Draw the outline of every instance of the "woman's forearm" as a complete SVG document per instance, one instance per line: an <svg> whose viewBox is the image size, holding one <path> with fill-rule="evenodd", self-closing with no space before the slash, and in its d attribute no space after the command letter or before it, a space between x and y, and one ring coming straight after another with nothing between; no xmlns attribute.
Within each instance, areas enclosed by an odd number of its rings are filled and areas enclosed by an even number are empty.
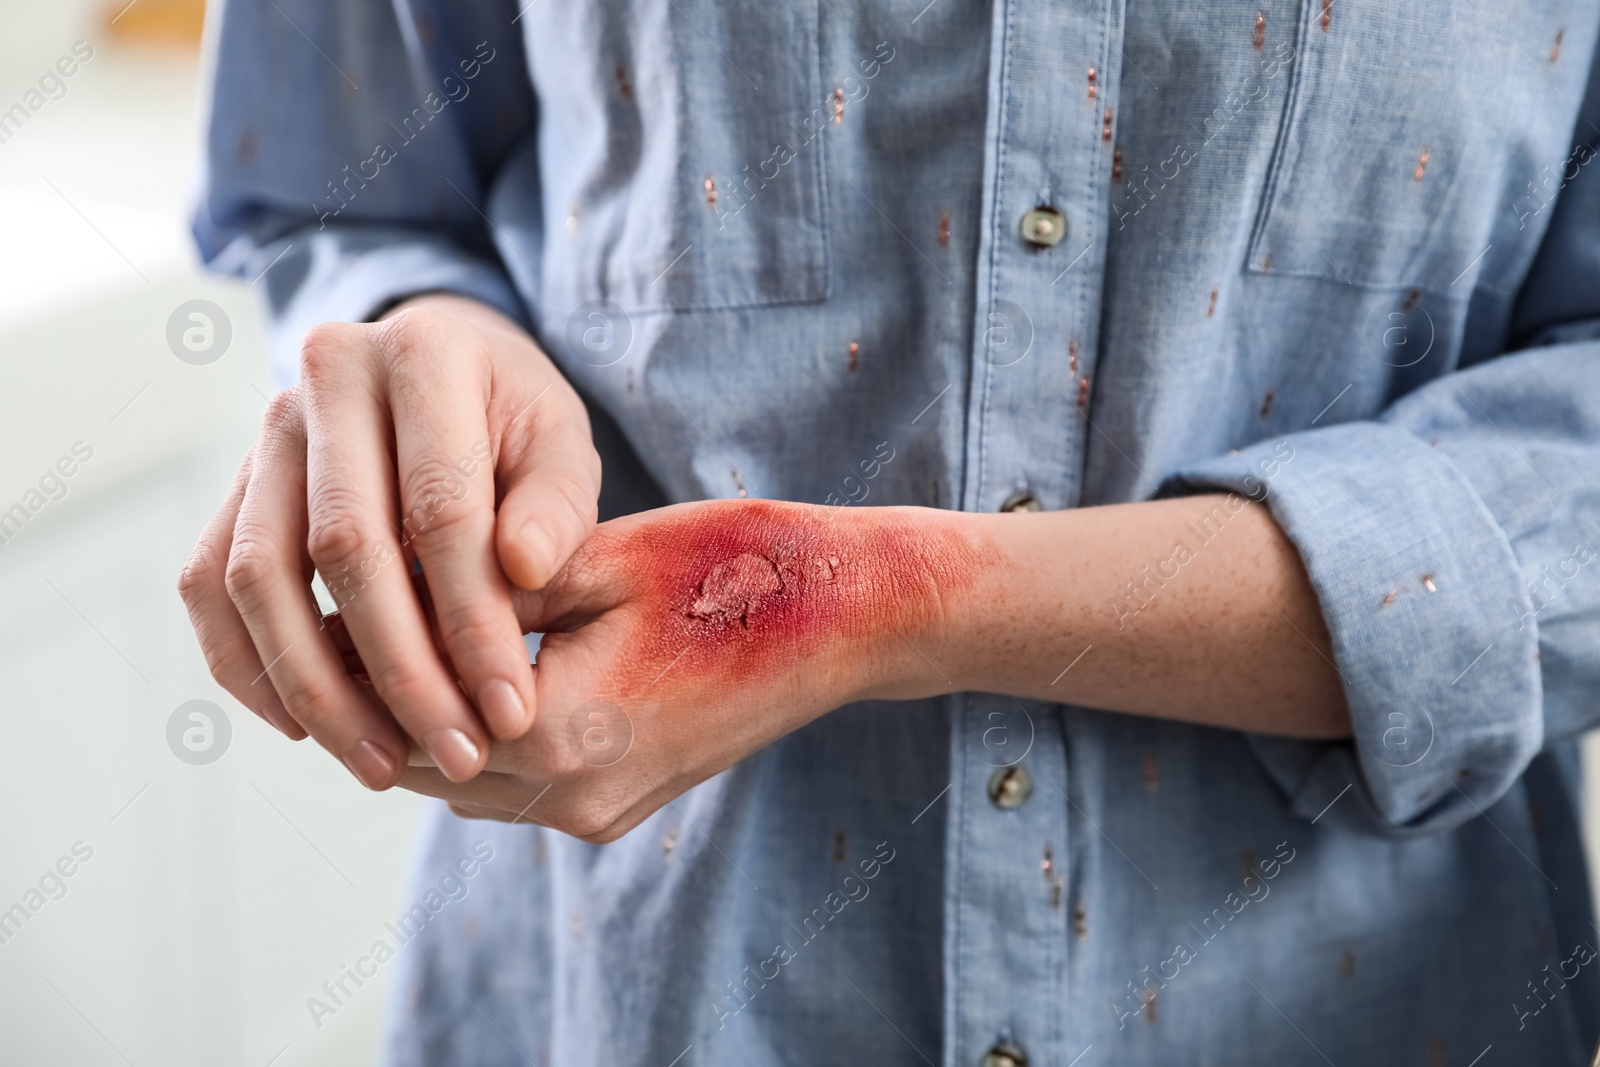
<svg viewBox="0 0 1600 1067"><path fill-rule="evenodd" d="M937 622L919 635L906 635L903 675L909 696L961 690L989 691L1270 734L1312 738L1348 737L1350 724L1326 626L1298 554L1264 507L1236 495L1203 495L1152 502L1052 512L952 517L976 540L994 547L977 578L947 600Z"/></svg>

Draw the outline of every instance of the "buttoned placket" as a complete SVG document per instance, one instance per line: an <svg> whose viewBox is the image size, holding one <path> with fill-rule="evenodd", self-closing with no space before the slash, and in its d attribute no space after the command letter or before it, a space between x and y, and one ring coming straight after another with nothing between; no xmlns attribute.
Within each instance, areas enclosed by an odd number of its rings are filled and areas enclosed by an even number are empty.
<svg viewBox="0 0 1600 1067"><path fill-rule="evenodd" d="M1090 424L1123 25L1121 0L1074 0L1048 5L995 0L993 18L983 213L977 273L962 507L970 511L1024 511L1073 507L1079 502ZM1076 1054L1066 987L1072 908L1070 789L1063 717L1054 705L969 693L955 700L947 838L945 1065L1068 1063Z"/></svg>

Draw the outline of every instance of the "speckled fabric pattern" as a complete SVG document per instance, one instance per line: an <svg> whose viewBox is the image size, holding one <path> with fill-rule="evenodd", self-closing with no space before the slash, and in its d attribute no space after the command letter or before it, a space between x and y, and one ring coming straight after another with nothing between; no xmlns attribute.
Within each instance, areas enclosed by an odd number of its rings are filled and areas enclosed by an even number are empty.
<svg viewBox="0 0 1600 1067"><path fill-rule="evenodd" d="M266 275L282 380L295 377L300 332L323 319L364 319L410 293L465 292L520 318L618 430L606 475L671 500L755 496L847 505L1071 508L1223 487L1265 502L1299 549L1322 603L1355 726L1350 743L1284 741L982 694L840 709L678 799L617 844L591 847L533 827L430 820L410 900L482 841L494 858L397 953L390 1065L980 1063L992 1048L1034 1064L1586 1064L1600 1029L1589 894L1577 828L1575 735L1600 719L1600 195L1592 2L992 0L594 0L231 1L221 9L199 245L217 268ZM1128 624L1230 520L1225 506L1138 575L1106 575L1106 612ZM743 611L771 577L740 573L706 594L707 610Z"/></svg>

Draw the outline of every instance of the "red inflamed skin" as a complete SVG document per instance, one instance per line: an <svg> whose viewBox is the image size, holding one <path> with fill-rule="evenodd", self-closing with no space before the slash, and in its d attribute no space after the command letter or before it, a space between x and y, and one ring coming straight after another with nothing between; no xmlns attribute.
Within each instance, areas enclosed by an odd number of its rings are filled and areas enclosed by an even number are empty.
<svg viewBox="0 0 1600 1067"><path fill-rule="evenodd" d="M757 500L687 504L603 525L555 584L552 597L532 597L529 604L551 630L545 644L554 654L569 642L583 644L583 626L607 620L595 614L596 601L610 599L631 637L619 647L598 695L640 698L669 677L745 688L812 658L845 659L871 678L873 657L887 647L916 640L996 557L939 511L904 508L845 509Z"/></svg>
<svg viewBox="0 0 1600 1067"><path fill-rule="evenodd" d="M834 508L742 499L680 505L604 523L544 589L516 597L517 613L526 630L544 634L535 666L536 720L526 736L492 745L485 773L464 784L447 783L432 767L413 765L403 785L451 800L459 814L543 823L590 840L612 840L688 788L832 710L855 700L905 697L908 675L923 692L945 692L950 684L924 652L1000 555L952 514L916 508Z"/></svg>

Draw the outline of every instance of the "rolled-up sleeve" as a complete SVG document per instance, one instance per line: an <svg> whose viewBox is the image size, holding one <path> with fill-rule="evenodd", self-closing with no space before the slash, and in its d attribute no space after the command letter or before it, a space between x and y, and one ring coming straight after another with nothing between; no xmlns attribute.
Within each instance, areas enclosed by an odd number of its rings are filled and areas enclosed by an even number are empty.
<svg viewBox="0 0 1600 1067"><path fill-rule="evenodd" d="M1538 629L1524 584L1524 565L1482 491L1450 454L1445 412L1432 413L1434 425L1421 436L1394 413L1386 421L1348 424L1279 439L1196 465L1180 474L1183 486L1229 488L1264 500L1300 554L1321 604L1352 719L1354 743L1322 744L1258 737L1251 741L1302 816L1315 818L1350 786L1361 791L1328 811L1331 822L1374 817L1387 828L1441 828L1465 821L1504 792L1540 748L1545 735ZM1455 408L1455 432L1469 437L1478 433L1464 402ZM1538 477L1491 462L1487 477Z"/></svg>
<svg viewBox="0 0 1600 1067"><path fill-rule="evenodd" d="M299 338L319 321L366 321L409 294L444 290L476 298L519 320L526 318L521 299L502 265L486 212L494 178L510 154L534 134L536 113L512 4L489 0L431 4L372 0L335 4L306 0L230 0L213 8L210 47L211 112L206 126L203 174L193 233L209 267L244 277L264 290L271 311L273 360L281 382L297 375Z"/></svg>
<svg viewBox="0 0 1600 1067"><path fill-rule="evenodd" d="M1395 835L1447 830L1479 815L1501 797L1545 745L1600 724L1600 179L1586 166L1563 192L1518 302L1515 339L1504 354L1439 378L1401 398L1375 419L1301 432L1187 466L1168 481L1167 493L1222 487L1262 499L1301 555L1325 617L1353 723L1353 740L1332 744L1252 736L1251 743L1300 816ZM1600 129L1593 85L1578 130Z"/></svg>

